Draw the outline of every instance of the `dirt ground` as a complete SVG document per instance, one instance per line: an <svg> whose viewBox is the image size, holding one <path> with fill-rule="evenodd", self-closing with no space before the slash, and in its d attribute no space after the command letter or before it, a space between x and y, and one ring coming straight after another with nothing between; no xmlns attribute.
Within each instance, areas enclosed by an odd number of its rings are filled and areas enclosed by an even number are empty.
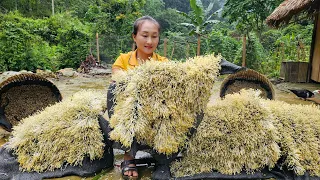
<svg viewBox="0 0 320 180"><path fill-rule="evenodd" d="M111 75L97 75L93 76L93 75L80 74L76 77L71 78L69 77L61 77L58 79L50 79L58 88L62 94L63 98L65 98L82 89L99 89L107 91L107 89L111 79ZM283 83L274 84L275 95L275 99L283 101L292 104L314 104L310 101L305 101L298 98L292 93L287 89L307 89L312 91L315 90L320 89L320 83L299 83L281 82ZM211 104L215 99L219 98L220 86L225 76L217 78L212 91L212 96L210 99Z"/></svg>

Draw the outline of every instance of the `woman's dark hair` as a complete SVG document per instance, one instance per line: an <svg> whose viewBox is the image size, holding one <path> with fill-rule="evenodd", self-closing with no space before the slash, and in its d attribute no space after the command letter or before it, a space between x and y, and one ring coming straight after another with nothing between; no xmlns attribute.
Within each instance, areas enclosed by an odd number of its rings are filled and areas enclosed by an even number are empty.
<svg viewBox="0 0 320 180"><path fill-rule="evenodd" d="M137 33L141 24L146 21L149 21L157 25L158 27L159 33L160 31L160 25L155 19L150 16L144 16L140 18L139 18L134 22L133 26L133 30L132 34L137 35Z"/></svg>

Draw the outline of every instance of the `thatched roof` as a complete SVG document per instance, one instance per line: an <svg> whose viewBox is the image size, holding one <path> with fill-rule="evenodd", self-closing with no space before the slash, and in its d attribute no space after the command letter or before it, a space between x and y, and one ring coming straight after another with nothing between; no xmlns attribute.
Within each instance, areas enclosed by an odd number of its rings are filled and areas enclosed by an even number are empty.
<svg viewBox="0 0 320 180"><path fill-rule="evenodd" d="M284 24L289 22L293 16L303 12L313 13L317 11L319 11L320 5L320 0L286 0L280 4L273 12L272 14L267 17L266 22L269 26L275 27L279 27L280 24Z"/></svg>

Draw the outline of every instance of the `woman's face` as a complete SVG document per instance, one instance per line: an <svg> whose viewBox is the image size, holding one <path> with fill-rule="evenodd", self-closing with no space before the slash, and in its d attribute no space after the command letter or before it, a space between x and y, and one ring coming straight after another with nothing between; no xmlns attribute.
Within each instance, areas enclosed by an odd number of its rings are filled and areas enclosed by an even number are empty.
<svg viewBox="0 0 320 180"><path fill-rule="evenodd" d="M159 42L159 28L157 25L150 21L147 20L143 22L142 23L139 27L136 35L133 34L133 38L137 46L137 50L138 54L139 57L145 59L151 56L157 47L157 46Z"/></svg>

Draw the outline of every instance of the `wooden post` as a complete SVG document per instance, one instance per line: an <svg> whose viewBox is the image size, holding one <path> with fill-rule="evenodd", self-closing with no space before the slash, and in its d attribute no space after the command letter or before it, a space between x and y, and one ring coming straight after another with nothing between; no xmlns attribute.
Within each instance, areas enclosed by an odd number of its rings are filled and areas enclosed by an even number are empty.
<svg viewBox="0 0 320 180"><path fill-rule="evenodd" d="M316 29L315 34L315 36L313 40L314 44L313 48L312 49L312 64L311 79L317 82L320 82L320 42L320 13L318 13L316 20L317 20L315 24ZM320 7L319 8L320 10Z"/></svg>
<svg viewBox="0 0 320 180"><path fill-rule="evenodd" d="M173 46L170 59L172 60L175 48L175 40L173 43Z"/></svg>
<svg viewBox="0 0 320 180"><path fill-rule="evenodd" d="M242 52L242 67L245 67L246 65L246 36L244 33L243 37Z"/></svg>
<svg viewBox="0 0 320 180"><path fill-rule="evenodd" d="M52 15L54 15L54 0L52 0Z"/></svg>
<svg viewBox="0 0 320 180"><path fill-rule="evenodd" d="M189 58L189 53L190 45L188 41L187 41L186 54L186 58Z"/></svg>
<svg viewBox="0 0 320 180"><path fill-rule="evenodd" d="M304 42L300 42L300 46L301 56L304 62L305 59L306 61L306 56L305 47L303 43Z"/></svg>
<svg viewBox="0 0 320 180"><path fill-rule="evenodd" d="M285 61L284 60L285 54L284 49L285 51L284 47L284 43L280 43L281 47L281 62Z"/></svg>
<svg viewBox="0 0 320 180"><path fill-rule="evenodd" d="M96 34L96 44L97 48L96 46L97 50L97 54L98 64L100 64L100 60L99 49L99 37L97 32Z"/></svg>
<svg viewBox="0 0 320 180"><path fill-rule="evenodd" d="M164 57L167 57L167 44L168 40L166 37L164 40L164 48L163 53Z"/></svg>
<svg viewBox="0 0 320 180"><path fill-rule="evenodd" d="M297 52L297 62L300 62L300 57L301 59L300 54L300 41L298 41Z"/></svg>
<svg viewBox="0 0 320 180"><path fill-rule="evenodd" d="M200 56L200 50L201 42L201 38L200 34L198 34L198 38L197 47L197 56Z"/></svg>

